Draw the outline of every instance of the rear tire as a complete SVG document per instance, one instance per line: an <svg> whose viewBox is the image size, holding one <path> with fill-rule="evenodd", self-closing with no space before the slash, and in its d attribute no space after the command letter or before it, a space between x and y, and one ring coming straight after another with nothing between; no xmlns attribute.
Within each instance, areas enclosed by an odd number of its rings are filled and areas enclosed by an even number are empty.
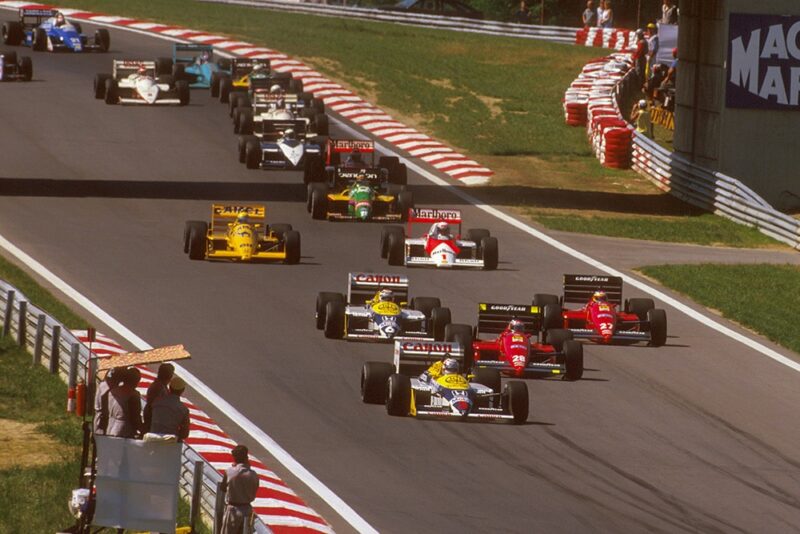
<svg viewBox="0 0 800 534"><path fill-rule="evenodd" d="M345 302L333 301L327 303L326 308L324 326L324 333L326 338L333 339L342 339L344 336Z"/></svg>
<svg viewBox="0 0 800 534"><path fill-rule="evenodd" d="M647 320L647 315L649 311L655 308L653 299L647 298L632 298L627 301L626 311L629 313L634 314L642 321Z"/></svg>
<svg viewBox="0 0 800 534"><path fill-rule="evenodd" d="M43 51L47 50L48 40L47 34L44 29L40 28L35 28L33 31L32 49L35 51Z"/></svg>
<svg viewBox="0 0 800 534"><path fill-rule="evenodd" d="M329 121L327 116L323 113L317 113L314 118L315 134L321 136L329 136Z"/></svg>
<svg viewBox="0 0 800 534"><path fill-rule="evenodd" d="M322 331L325 327L327 304L330 302L338 302L345 303L344 295L333 292L319 292L316 303L316 328Z"/></svg>
<svg viewBox="0 0 800 534"><path fill-rule="evenodd" d="M94 37L96 46L98 44L100 52L107 52L110 47L110 35L107 29L103 28L96 30Z"/></svg>
<svg viewBox="0 0 800 534"><path fill-rule="evenodd" d="M386 225L382 227L381 242L381 258L385 260L388 256L389 248L389 236L393 234L400 236L400 238L404 238L404 231L403 227L399 226L390 225Z"/></svg>
<svg viewBox="0 0 800 534"><path fill-rule="evenodd" d="M183 63L175 63L172 67L172 71L171 73L176 81L178 80L182 80L186 79L185 66Z"/></svg>
<svg viewBox="0 0 800 534"><path fill-rule="evenodd" d="M210 86L210 96L213 98L218 98L219 96L221 75L219 71L215 71L211 73Z"/></svg>
<svg viewBox="0 0 800 534"><path fill-rule="evenodd" d="M2 35L4 44L11 46L16 46L20 44L24 37L24 32L22 24L17 21L9 21L2 24Z"/></svg>
<svg viewBox="0 0 800 534"><path fill-rule="evenodd" d="M452 317L450 309L445 307L436 307L431 312L431 321L430 319L431 326L430 333L436 341L444 341L445 337L445 332L446 326L452 322Z"/></svg>
<svg viewBox="0 0 800 534"><path fill-rule="evenodd" d="M410 377L396 373L390 375L387 384L387 390L386 407L388 415L403 417L408 416L410 412L411 392L411 388Z"/></svg>
<svg viewBox="0 0 800 534"><path fill-rule="evenodd" d="M190 101L190 95L191 95L189 83L185 80L179 80L175 82L175 86L178 96L180 102L179 105L184 106L188 105Z"/></svg>
<svg viewBox="0 0 800 534"><path fill-rule="evenodd" d="M259 169L262 157L260 144L257 138L253 137L247 139L245 146L245 164L247 169Z"/></svg>
<svg viewBox="0 0 800 534"><path fill-rule="evenodd" d="M542 329L548 331L563 328L563 319L561 306L557 304L548 304L544 306L543 312Z"/></svg>
<svg viewBox="0 0 800 534"><path fill-rule="evenodd" d="M496 393L500 393L502 385L501 380L501 374L499 370L490 368L479 368L474 369L474 377L472 381L473 382L481 384L490 388Z"/></svg>
<svg viewBox="0 0 800 534"><path fill-rule="evenodd" d="M301 240L300 233L295 230L289 230L283 234L286 257L283 263L293 265L299 263L301 256Z"/></svg>
<svg viewBox="0 0 800 534"><path fill-rule="evenodd" d="M549 294L534 294L532 305L543 309L547 304L554 305L560 305L559 297L555 295Z"/></svg>
<svg viewBox="0 0 800 534"><path fill-rule="evenodd" d="M172 58L166 57L158 57L155 62L155 71L156 77L164 75L172 75L173 71L173 62Z"/></svg>
<svg viewBox="0 0 800 534"><path fill-rule="evenodd" d="M471 326L463 324L450 324L445 327L445 334L444 341L451 342L456 342L464 348L464 354L463 371L468 372L473 367L474 363L473 336L473 331Z"/></svg>
<svg viewBox="0 0 800 534"><path fill-rule="evenodd" d="M418 311L422 312L427 318L431 318L432 309L441 307L441 301L439 298L431 297L416 297L411 299L411 308Z"/></svg>
<svg viewBox="0 0 800 534"><path fill-rule="evenodd" d="M309 190L311 210L312 218L316 220L324 220L327 218L328 206L328 189L327 184L315 182L310 184L309 185Z"/></svg>
<svg viewBox="0 0 800 534"><path fill-rule="evenodd" d="M506 383L504 390L504 400L506 400L506 406L513 417L513 424L519 425L527 421L529 414L529 395L526 383L516 381Z"/></svg>
<svg viewBox="0 0 800 534"><path fill-rule="evenodd" d="M396 234L390 234L388 237L388 249L387 256L388 264L394 266L400 266L404 265L405 258L404 255L404 249L405 247L404 238Z"/></svg>
<svg viewBox="0 0 800 534"><path fill-rule="evenodd" d="M651 338L649 345L656 347L662 346L666 343L667 337L667 319L666 312L662 309L652 309L647 312L647 319L650 323L650 330Z"/></svg>
<svg viewBox="0 0 800 534"><path fill-rule="evenodd" d="M33 72L32 62L31 58L27 56L22 56L19 61L19 68L22 75L22 81L31 81Z"/></svg>
<svg viewBox="0 0 800 534"><path fill-rule="evenodd" d="M490 237L484 237L480 242L480 246L482 253L484 263L483 270L496 270L499 262L499 251L498 242L496 237L488 236Z"/></svg>
<svg viewBox="0 0 800 534"><path fill-rule="evenodd" d="M238 139L238 157L240 163L246 163L246 147L248 142L258 143L258 139L254 136L250 135L241 135Z"/></svg>
<svg viewBox="0 0 800 534"><path fill-rule="evenodd" d="M414 208L414 204L413 193L410 191L400 191L397 196L397 209L401 215L401 220L404 222L408 221L409 211Z"/></svg>
<svg viewBox="0 0 800 534"><path fill-rule="evenodd" d="M316 182L324 182L324 164L321 157L317 155L307 155L304 166L304 174L303 179L305 184Z"/></svg>
<svg viewBox="0 0 800 534"><path fill-rule="evenodd" d="M565 342L573 339L573 334L570 330L559 328L554 329L550 329L546 331L546 336L545 343L553 346L556 351L562 351L564 347Z"/></svg>
<svg viewBox="0 0 800 534"><path fill-rule="evenodd" d="M231 91L232 85L232 81L230 77L226 76L222 76L220 80L219 91L219 101L224 104L229 103L229 99Z"/></svg>
<svg viewBox="0 0 800 534"><path fill-rule="evenodd" d="M569 381L576 381L582 378L584 367L583 348L583 344L575 340L565 340L563 344L564 359L566 370L563 379Z"/></svg>
<svg viewBox="0 0 800 534"><path fill-rule="evenodd" d="M393 372L393 366L385 362L365 362L362 368L361 377L361 398L363 403L370 404L383 404L386 402L388 381Z"/></svg>

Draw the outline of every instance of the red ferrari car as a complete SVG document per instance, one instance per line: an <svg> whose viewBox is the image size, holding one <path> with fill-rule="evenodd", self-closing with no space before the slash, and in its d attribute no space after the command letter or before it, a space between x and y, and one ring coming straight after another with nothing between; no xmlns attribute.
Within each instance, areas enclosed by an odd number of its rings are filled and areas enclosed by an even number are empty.
<svg viewBox="0 0 800 534"><path fill-rule="evenodd" d="M632 343L644 341L653 346L661 346L665 344L667 336L667 318L664 310L655 308L653 300L648 298L633 298L622 301L622 278L602 275L564 275L564 292L561 298L554 295L544 294L534 294L533 305L543 309L544 330L557 329L569 329L576 338L583 338L602 343ZM570 303L579 303L582 307L575 309L570 309L563 307Z"/></svg>
<svg viewBox="0 0 800 534"><path fill-rule="evenodd" d="M573 334L568 330L550 329L546 334L546 340L540 338L542 323L542 313L539 307L526 305L479 303L478 323L472 345L474 353L474 366L496 368L506 375L517 377L546 376L558 376L571 381L581 379L583 372L583 347L580 342L573 340Z"/></svg>

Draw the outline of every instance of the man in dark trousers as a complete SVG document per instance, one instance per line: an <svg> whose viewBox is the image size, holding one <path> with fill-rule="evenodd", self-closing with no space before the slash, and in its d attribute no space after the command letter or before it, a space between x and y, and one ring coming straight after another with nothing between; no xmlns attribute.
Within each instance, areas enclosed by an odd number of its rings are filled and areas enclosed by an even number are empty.
<svg viewBox="0 0 800 534"><path fill-rule="evenodd" d="M143 414L144 424L145 428L149 428L151 423L153 403L159 398L169 393L169 385L174 375L174 366L169 363L163 363L158 367L157 377L148 388L146 395L146 403Z"/></svg>
<svg viewBox="0 0 800 534"><path fill-rule="evenodd" d="M221 534L242 534L245 523L250 524L252 517L252 503L256 496L259 485L258 475L251 469L248 458L248 450L246 446L237 445L230 451L233 458L233 465L226 470L223 476L222 488L226 493L226 506L223 519Z"/></svg>
<svg viewBox="0 0 800 534"><path fill-rule="evenodd" d="M188 437L190 420L188 408L181 402L181 396L185 389L185 383L180 377L174 376L169 383L169 394L161 396L153 402L150 420L150 426L144 429L148 432L156 434L175 435L180 443Z"/></svg>
<svg viewBox="0 0 800 534"><path fill-rule="evenodd" d="M142 429L141 412L141 397L136 388L140 380L140 371L134 367L122 370L121 383L111 388L108 395L108 420L105 435L130 439L136 438ZM114 374L115 381L120 372Z"/></svg>

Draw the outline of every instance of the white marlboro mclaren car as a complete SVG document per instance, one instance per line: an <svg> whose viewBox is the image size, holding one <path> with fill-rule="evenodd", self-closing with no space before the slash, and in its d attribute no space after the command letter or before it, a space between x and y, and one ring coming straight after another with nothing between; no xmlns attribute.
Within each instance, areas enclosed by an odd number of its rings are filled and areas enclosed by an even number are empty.
<svg viewBox="0 0 800 534"><path fill-rule="evenodd" d="M316 325L328 338L367 341L390 342L395 339L444 340L445 330L451 321L451 309L442 307L439 298L417 297L408 302L408 277L394 274L360 273L348 273L348 295L332 292L321 292L318 296L316 306Z"/></svg>
<svg viewBox="0 0 800 534"><path fill-rule="evenodd" d="M501 384L500 372L495 369L479 368L470 373L464 357L464 346L457 342L427 342L395 340L394 363L380 362L365 362L361 374L361 399L366 404L385 404L388 415L398 416L498 420L509 420L515 424L521 424L527 421L529 413L529 398L527 384L518 381ZM428 370L431 365L447 358L453 358L460 362L460 372L436 376Z"/></svg>
<svg viewBox="0 0 800 534"><path fill-rule="evenodd" d="M190 88L187 80L175 80L172 75L157 75L155 61L113 60L112 74L97 73L94 82L94 96L98 99L104 99L107 104L144 104L153 105L157 104L186 105L190 102Z"/></svg>
<svg viewBox="0 0 800 534"><path fill-rule="evenodd" d="M469 229L465 236L461 236L461 211L456 209L415 208L409 210L407 232L399 225L384 226L381 238L381 257L388 260L389 265L422 266L434 266L440 268L450 268L457 267L493 270L498 266L498 241L485 229ZM427 232L420 237L413 237L412 227L415 223L428 225Z"/></svg>

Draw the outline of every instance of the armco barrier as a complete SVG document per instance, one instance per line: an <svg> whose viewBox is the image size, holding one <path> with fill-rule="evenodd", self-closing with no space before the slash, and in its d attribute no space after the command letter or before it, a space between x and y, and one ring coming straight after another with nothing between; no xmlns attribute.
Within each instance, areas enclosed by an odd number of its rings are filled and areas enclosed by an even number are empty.
<svg viewBox="0 0 800 534"><path fill-rule="evenodd" d="M3 319L3 335L10 336L31 353L33 363L44 365L54 374L58 373L72 388L78 380L87 376L87 367L91 358L126 352L119 344L107 337L98 334L90 352L85 331L71 331L44 311L29 302L26 296L7 282L0 280L0 313ZM213 520L218 517L217 488L222 479L221 470L230 465L230 449L236 444L210 417L185 398L181 398L190 411L190 433L183 447L179 489L191 501L194 496L194 487L200 490L197 500L204 515ZM262 481L253 507L256 514L255 531L260 534L274 533L332 533L333 529L313 510L306 505L279 477L256 458L251 457L251 465ZM153 371L141 366L142 378L139 389L143 396L155 377ZM202 467L202 480L195 481L195 466L199 463Z"/></svg>

